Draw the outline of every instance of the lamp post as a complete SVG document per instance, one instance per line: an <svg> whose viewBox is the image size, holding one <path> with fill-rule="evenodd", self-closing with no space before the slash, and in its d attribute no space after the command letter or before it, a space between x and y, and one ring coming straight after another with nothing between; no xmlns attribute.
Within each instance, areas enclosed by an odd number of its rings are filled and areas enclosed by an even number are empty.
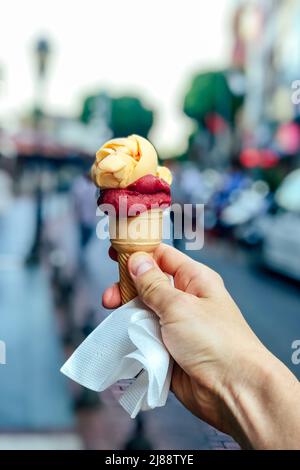
<svg viewBox="0 0 300 470"><path fill-rule="evenodd" d="M46 39L42 38L37 41L35 46L34 51L36 57L37 77L37 87L36 102L36 106L42 113L44 105L44 88L46 76L48 61L50 52L50 48L49 43Z"/></svg>
<svg viewBox="0 0 300 470"><path fill-rule="evenodd" d="M43 157L41 149L41 133L40 133L44 110L45 85L46 79L48 60L50 53L50 48L49 43L45 38L40 38L36 43L34 47L34 51L36 67L36 92L33 118L33 122L35 134L35 148L34 155L36 158L36 162L37 180L35 192L36 211L35 216L35 230L32 245L26 261L29 264L36 264L39 260L39 253L41 241L42 227L42 159Z"/></svg>

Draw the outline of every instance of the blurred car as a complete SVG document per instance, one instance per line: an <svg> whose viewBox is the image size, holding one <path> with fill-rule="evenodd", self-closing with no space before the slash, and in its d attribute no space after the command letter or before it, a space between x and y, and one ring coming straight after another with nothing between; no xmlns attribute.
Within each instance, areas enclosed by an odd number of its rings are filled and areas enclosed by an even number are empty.
<svg viewBox="0 0 300 470"><path fill-rule="evenodd" d="M262 263L269 268L299 281L300 281L300 168L289 174L284 180L275 194L275 200L279 208L277 214L267 216L261 222L261 229L264 236L264 240L262 248Z"/></svg>
<svg viewBox="0 0 300 470"><path fill-rule="evenodd" d="M220 216L222 223L228 226L233 226L242 225L248 222L265 211L268 206L268 203L266 197L269 191L268 185L262 181L253 182L250 187L239 191L235 198L224 208Z"/></svg>
<svg viewBox="0 0 300 470"><path fill-rule="evenodd" d="M266 182L259 180L254 182L248 180L244 186L233 192L226 207L225 206L220 215L220 224L230 230L236 240L244 245L248 247L252 247L261 243L262 237L259 220L265 216L271 204L271 200L269 188Z"/></svg>

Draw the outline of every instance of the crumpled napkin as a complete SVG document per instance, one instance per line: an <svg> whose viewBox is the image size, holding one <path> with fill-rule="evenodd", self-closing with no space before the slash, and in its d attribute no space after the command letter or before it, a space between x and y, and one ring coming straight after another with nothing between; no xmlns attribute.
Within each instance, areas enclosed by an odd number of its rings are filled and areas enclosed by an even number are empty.
<svg viewBox="0 0 300 470"><path fill-rule="evenodd" d="M61 372L73 380L90 389L100 392L121 380L135 378L119 399L121 406L134 418L141 411L165 405L170 387L172 368L172 360L162 341L158 317L137 298L111 313L83 342L75 351L62 367Z"/></svg>

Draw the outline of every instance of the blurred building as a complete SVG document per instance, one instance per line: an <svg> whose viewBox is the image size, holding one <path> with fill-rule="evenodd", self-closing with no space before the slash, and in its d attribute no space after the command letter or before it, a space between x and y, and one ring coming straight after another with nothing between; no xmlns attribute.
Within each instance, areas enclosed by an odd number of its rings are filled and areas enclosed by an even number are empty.
<svg viewBox="0 0 300 470"><path fill-rule="evenodd" d="M248 168L261 168L268 169L278 166L282 167L276 178L272 177L275 188L283 175L299 165L300 143L299 108L293 103L292 96L293 92L292 83L299 78L300 70L300 3L296 0L288 0L284 2L277 0L250 0L239 3L234 15L233 28L234 41L232 57L233 68L238 68L244 72L246 87L244 107L241 119L239 123L241 139L241 163Z"/></svg>
<svg viewBox="0 0 300 470"><path fill-rule="evenodd" d="M264 145L270 134L267 128L270 123L279 123L286 122L294 118L296 113L291 97L292 93L291 83L298 78L300 73L300 3L296 0L288 0L284 2L277 0L253 0L244 2L236 9L234 24L234 44L232 61L234 65L242 68L245 72L247 87L245 103L244 122L249 140L258 145Z"/></svg>

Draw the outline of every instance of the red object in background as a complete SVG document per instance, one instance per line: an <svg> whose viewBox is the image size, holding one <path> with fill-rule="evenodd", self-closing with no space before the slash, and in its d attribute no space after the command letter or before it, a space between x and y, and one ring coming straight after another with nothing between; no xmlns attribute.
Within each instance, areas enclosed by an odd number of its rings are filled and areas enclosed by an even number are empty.
<svg viewBox="0 0 300 470"><path fill-rule="evenodd" d="M241 152L240 157L240 161L244 167L249 168L254 168L258 167L263 168L271 168L277 165L279 158L277 154L270 149L266 149L246 148Z"/></svg>
<svg viewBox="0 0 300 470"><path fill-rule="evenodd" d="M254 148L249 148L242 150L242 151L240 155L240 161L244 167L249 168L254 168L260 166L260 157L259 150Z"/></svg>
<svg viewBox="0 0 300 470"><path fill-rule="evenodd" d="M288 155L294 155L299 151L300 147L300 129L299 125L293 122L282 124L278 129L276 135L276 140L280 148L281 152L282 152Z"/></svg>
<svg viewBox="0 0 300 470"><path fill-rule="evenodd" d="M210 113L206 115L205 119L205 123L208 129L211 133L215 135L223 133L227 128L228 126L227 122L219 115L216 113Z"/></svg>
<svg viewBox="0 0 300 470"><path fill-rule="evenodd" d="M265 149L260 151L261 164L262 168L271 168L276 166L279 160L279 159L278 155L271 150L267 149Z"/></svg>

